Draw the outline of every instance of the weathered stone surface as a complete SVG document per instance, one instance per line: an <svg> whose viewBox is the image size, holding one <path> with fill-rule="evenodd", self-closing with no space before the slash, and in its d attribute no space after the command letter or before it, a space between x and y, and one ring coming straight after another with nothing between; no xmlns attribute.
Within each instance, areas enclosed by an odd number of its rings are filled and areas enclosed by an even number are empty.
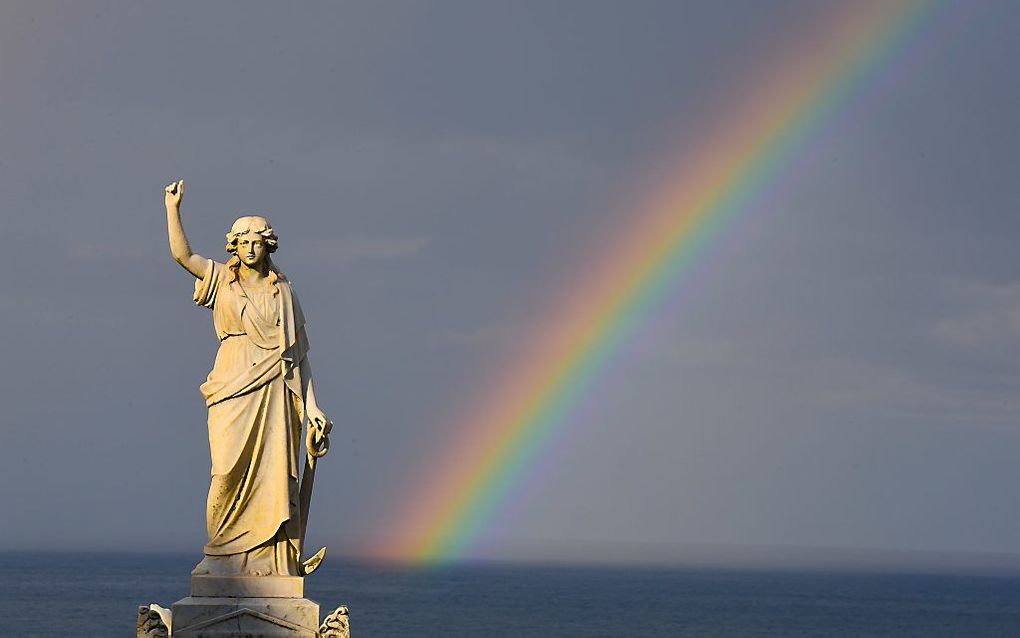
<svg viewBox="0 0 1020 638"><path fill-rule="evenodd" d="M300 637L315 638L318 634L319 604L305 598L238 598L216 597L188 597L176 602L172 607L174 623L173 638L198 638L256 636L269 638L284 637Z"/></svg>
<svg viewBox="0 0 1020 638"><path fill-rule="evenodd" d="M192 576L191 596L196 597L228 597L251 598L304 598L304 581L303 577L283 576Z"/></svg>

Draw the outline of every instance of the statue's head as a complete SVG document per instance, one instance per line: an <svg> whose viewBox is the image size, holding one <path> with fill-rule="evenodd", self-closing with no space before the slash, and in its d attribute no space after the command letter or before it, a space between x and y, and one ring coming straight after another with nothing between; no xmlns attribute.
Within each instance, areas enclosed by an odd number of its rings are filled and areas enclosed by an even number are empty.
<svg viewBox="0 0 1020 638"><path fill-rule="evenodd" d="M227 236L226 251L232 255L238 262L242 262L250 268L257 268L264 260L272 264L269 255L277 250L278 244L278 238L267 219L260 216L245 216L237 219L233 224Z"/></svg>

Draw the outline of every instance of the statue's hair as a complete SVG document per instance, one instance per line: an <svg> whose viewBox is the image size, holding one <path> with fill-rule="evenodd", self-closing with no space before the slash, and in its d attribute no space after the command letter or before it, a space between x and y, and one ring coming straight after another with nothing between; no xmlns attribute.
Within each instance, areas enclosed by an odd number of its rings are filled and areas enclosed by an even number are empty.
<svg viewBox="0 0 1020 638"><path fill-rule="evenodd" d="M271 254L277 250L279 242L276 234L267 218L259 216L244 216L235 220L226 236L227 242L225 248L226 252L232 255L227 265L233 273L232 279L236 281L238 277L238 271L241 262L237 254L238 241L241 236L248 233L258 234L262 237L266 250L265 260L269 270L270 281L274 283L283 276L271 258Z"/></svg>

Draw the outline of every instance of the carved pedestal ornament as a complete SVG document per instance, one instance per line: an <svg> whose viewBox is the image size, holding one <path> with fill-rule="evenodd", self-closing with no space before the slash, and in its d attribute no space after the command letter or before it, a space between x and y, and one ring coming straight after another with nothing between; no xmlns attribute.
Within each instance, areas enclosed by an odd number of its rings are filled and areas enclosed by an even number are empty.
<svg viewBox="0 0 1020 638"><path fill-rule="evenodd" d="M319 629L319 636L322 638L350 638L349 615L347 606L340 606L325 618Z"/></svg>
<svg viewBox="0 0 1020 638"><path fill-rule="evenodd" d="M155 604L151 604L147 606L140 606L138 609L137 628L137 638L168 638L170 635L171 619L171 611Z"/></svg>

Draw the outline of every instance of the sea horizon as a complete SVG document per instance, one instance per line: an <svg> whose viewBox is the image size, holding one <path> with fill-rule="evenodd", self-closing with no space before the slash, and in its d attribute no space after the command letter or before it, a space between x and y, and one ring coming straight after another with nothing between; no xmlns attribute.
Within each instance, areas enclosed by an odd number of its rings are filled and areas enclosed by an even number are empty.
<svg viewBox="0 0 1020 638"><path fill-rule="evenodd" d="M441 561L423 562L400 558L381 558L359 553L329 550L326 561L371 567L426 568L465 566L585 567L612 569L710 569L745 571L821 571L825 572L922 573L973 575L1020 575L1020 553L953 550L932 550L821 546L708 543L615 543L576 541L567 543L520 543L501 546L498 551L480 551ZM179 549L53 548L0 548L0 565L6 557L70 555L100 557L106 555L200 559L200 551Z"/></svg>
<svg viewBox="0 0 1020 638"><path fill-rule="evenodd" d="M446 636L503 635L569 636L574 635L1006 635L1020 632L1020 573L1001 570L975 573L717 567L615 566L476 560L429 566L398 566L333 557L306 580L306 597L319 602L321 618L341 604L350 607L352 634L363 636L442 635ZM103 636L132 635L138 606L154 603L167 607L188 595L195 554L175 552L0 552L0 636Z"/></svg>

